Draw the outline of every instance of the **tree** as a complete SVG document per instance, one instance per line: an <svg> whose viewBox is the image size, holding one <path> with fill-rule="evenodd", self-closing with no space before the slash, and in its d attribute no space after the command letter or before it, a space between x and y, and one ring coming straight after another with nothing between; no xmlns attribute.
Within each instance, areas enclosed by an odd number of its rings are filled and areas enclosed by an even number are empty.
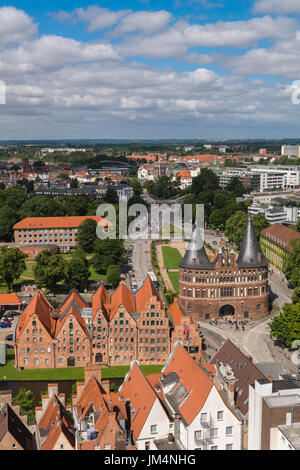
<svg viewBox="0 0 300 470"><path fill-rule="evenodd" d="M21 276L22 272L26 270L26 266L25 261L26 255L21 251L17 248L13 248L1 247L0 250L0 270L1 276L4 280L10 290L12 289L13 283Z"/></svg>
<svg viewBox="0 0 300 470"><path fill-rule="evenodd" d="M72 288L75 288L81 291L83 290L86 283L89 278L90 274L89 266L83 251L81 250L75 250L72 255L72 257L68 264L67 274L66 279L67 284Z"/></svg>
<svg viewBox="0 0 300 470"><path fill-rule="evenodd" d="M27 414L27 418L29 423L34 423L35 421L35 397L33 393L22 388L21 387L16 397L16 401L19 405L20 407L20 412L25 413Z"/></svg>
<svg viewBox="0 0 300 470"><path fill-rule="evenodd" d="M88 218L90 219L87 219L82 223L78 229L77 236L77 242L79 247L87 253L92 253L94 248L94 243L97 239L97 235L96 231L97 227L97 222L93 219Z"/></svg>
<svg viewBox="0 0 300 470"><path fill-rule="evenodd" d="M239 246L241 245L245 231L245 229L247 221L247 215L246 213L241 211L236 211L227 221L225 227L225 234L228 239L231 240Z"/></svg>
<svg viewBox="0 0 300 470"><path fill-rule="evenodd" d="M294 290L292 298L293 304L297 304L299 303L300 305L300 287L296 287Z"/></svg>
<svg viewBox="0 0 300 470"><path fill-rule="evenodd" d="M292 345L293 341L300 339L300 303L292 305L293 304L284 304L282 313L278 316L276 316L270 324L271 328L271 332L274 337L283 342L289 347Z"/></svg>
<svg viewBox="0 0 300 470"><path fill-rule="evenodd" d="M284 261L283 267L283 271L286 276L296 287L300 287L300 239L296 239L291 241L291 249Z"/></svg>
<svg viewBox="0 0 300 470"><path fill-rule="evenodd" d="M79 183L77 179L78 178L72 178L70 181L70 188L75 188L76 190L79 186Z"/></svg>
<svg viewBox="0 0 300 470"><path fill-rule="evenodd" d="M107 269L107 280L108 284L112 285L113 287L117 287L120 281L120 269L118 266L114 265L110 265Z"/></svg>
<svg viewBox="0 0 300 470"><path fill-rule="evenodd" d="M205 168L201 170L201 173L196 177L193 180L191 188L191 193L195 195L199 194L200 193L205 190L214 190L219 189L219 180L217 175L211 170Z"/></svg>
<svg viewBox="0 0 300 470"><path fill-rule="evenodd" d="M212 226L219 228L223 228L225 223L226 218L226 214L223 210L219 209L215 209L211 214L209 218L209 224Z"/></svg>
<svg viewBox="0 0 300 470"><path fill-rule="evenodd" d="M241 245L244 235L246 227L248 216L245 212L237 211L227 220L225 228L225 235L231 240L239 246ZM257 214L252 217L252 221L255 231L257 237L259 237L262 230L263 230L271 225L266 218L262 214Z"/></svg>
<svg viewBox="0 0 300 470"><path fill-rule="evenodd" d="M112 188L108 188L107 193L105 199L107 203L112 204L117 204L119 203L119 199L116 191Z"/></svg>
<svg viewBox="0 0 300 470"><path fill-rule="evenodd" d="M97 273L101 274L105 274L109 266L113 264L120 267L126 262L126 253L123 241L118 239L114 240L110 239L101 240L97 239L94 244L94 255L92 259L92 263Z"/></svg>
<svg viewBox="0 0 300 470"><path fill-rule="evenodd" d="M54 291L58 282L65 280L68 274L68 264L61 255L53 255L49 250L42 250L35 259L36 263L34 269L34 274L36 282L43 285L51 291Z"/></svg>
<svg viewBox="0 0 300 470"><path fill-rule="evenodd" d="M297 222L296 227L297 232L300 232L300 217Z"/></svg>
<svg viewBox="0 0 300 470"><path fill-rule="evenodd" d="M18 213L12 208L6 205L2 205L0 208L0 240L10 242L13 238L13 227L20 219Z"/></svg>

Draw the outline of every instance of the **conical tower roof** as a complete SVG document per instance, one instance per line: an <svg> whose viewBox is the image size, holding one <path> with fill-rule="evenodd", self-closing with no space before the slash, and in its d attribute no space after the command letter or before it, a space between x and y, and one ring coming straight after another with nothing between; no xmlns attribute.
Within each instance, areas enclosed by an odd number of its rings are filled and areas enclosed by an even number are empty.
<svg viewBox="0 0 300 470"><path fill-rule="evenodd" d="M237 262L239 268L260 267L264 267L268 264L261 250L259 242L257 238L250 214L249 214L245 232L243 241L241 247L239 256Z"/></svg>
<svg viewBox="0 0 300 470"><path fill-rule="evenodd" d="M206 253L204 246L204 241L200 230L196 226L193 231L191 239L187 247L186 253L179 266L180 268L191 269L189 268L208 269L214 269L213 264L209 260Z"/></svg>

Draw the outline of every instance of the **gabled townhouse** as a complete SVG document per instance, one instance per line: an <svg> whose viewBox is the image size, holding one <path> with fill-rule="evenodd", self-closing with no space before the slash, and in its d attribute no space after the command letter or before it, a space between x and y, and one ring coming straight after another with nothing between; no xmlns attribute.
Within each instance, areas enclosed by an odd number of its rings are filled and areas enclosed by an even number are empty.
<svg viewBox="0 0 300 470"><path fill-rule="evenodd" d="M162 369L162 375L159 381L161 385L163 401L170 415L174 421L174 438L182 444L185 449L190 450L240 450L242 445L242 423L235 411L226 401L214 383L209 373L195 362L180 343L177 343L167 362L166 366Z"/></svg>
<svg viewBox="0 0 300 470"><path fill-rule="evenodd" d="M161 298L149 275L142 286L135 295L127 288L125 282L121 282L114 294L110 296L104 287L100 286L93 298L92 309L93 343L92 358L95 363L103 362L110 365L119 364L127 364L136 359L143 364L163 364L167 358L170 350L170 333L169 320Z"/></svg>
<svg viewBox="0 0 300 470"><path fill-rule="evenodd" d="M81 315L81 310L88 307L77 291L73 290L59 310L54 310L41 291L37 290L34 297L20 316L16 329L15 352L15 364L17 368L33 369L34 368L60 368L78 366L85 366L89 364L91 360L91 341L87 327Z"/></svg>
<svg viewBox="0 0 300 470"><path fill-rule="evenodd" d="M215 366L214 377L217 387L227 391L227 395L233 394L232 404L236 410L243 422L243 448L247 450L248 442L248 424L249 402L249 386L259 379L265 380L266 376L261 371L253 362L251 357L247 356L231 341L228 338L222 345L211 359L210 363Z"/></svg>
<svg viewBox="0 0 300 470"><path fill-rule="evenodd" d="M12 391L0 391L0 451L7 450L9 451L14 450L37 450L37 444L34 425L28 425L26 413L20 413L19 406L17 403L13 403L12 395Z"/></svg>
<svg viewBox="0 0 300 470"><path fill-rule="evenodd" d="M155 390L151 385L147 378L140 369L138 363L134 361L129 372L126 376L123 383L119 389L118 397L120 402L123 403L126 409L128 426L132 434L133 440L137 450L158 450L155 441L168 438L170 431L170 419L164 407Z"/></svg>
<svg viewBox="0 0 300 470"><path fill-rule="evenodd" d="M37 427L37 438L39 445L39 450L43 450L47 451L52 450L75 450L75 432L74 423L70 408L65 406L65 394L58 394L58 384L50 384L48 387L48 395L42 395L42 406L35 408Z"/></svg>
<svg viewBox="0 0 300 470"><path fill-rule="evenodd" d="M85 369L85 383L77 383L77 392L72 401L73 405L73 415L76 429L75 440L75 446L76 450L133 450L135 449L128 426L126 410L123 400L119 400L117 393L109 393L109 381L102 380L101 375L101 366L92 366Z"/></svg>

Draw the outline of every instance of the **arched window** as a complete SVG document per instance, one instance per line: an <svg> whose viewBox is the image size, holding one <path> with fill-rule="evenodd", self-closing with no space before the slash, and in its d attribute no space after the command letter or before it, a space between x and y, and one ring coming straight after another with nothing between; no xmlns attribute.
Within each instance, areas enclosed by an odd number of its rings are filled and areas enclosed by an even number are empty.
<svg viewBox="0 0 300 470"><path fill-rule="evenodd" d="M261 310L261 304L257 304L256 308L259 313Z"/></svg>
<svg viewBox="0 0 300 470"><path fill-rule="evenodd" d="M207 293L205 289L203 289L202 292L202 298L206 298L207 297Z"/></svg>

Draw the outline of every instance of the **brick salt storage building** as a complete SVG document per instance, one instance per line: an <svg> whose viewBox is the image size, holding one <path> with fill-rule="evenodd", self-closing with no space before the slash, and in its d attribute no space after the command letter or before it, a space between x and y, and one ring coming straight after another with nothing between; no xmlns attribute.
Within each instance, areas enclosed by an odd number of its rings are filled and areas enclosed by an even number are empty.
<svg viewBox="0 0 300 470"><path fill-rule="evenodd" d="M257 317L267 314L269 310L268 271L268 263L261 250L251 219L250 214L249 216L239 256L235 254L233 250L226 248L220 249L218 254L212 262L208 258L203 243L198 241L202 239L200 229L195 229L191 240L188 245L186 253L179 266L179 304L186 314L191 316L195 319L209 319L227 316L232 316L239 319Z"/></svg>

